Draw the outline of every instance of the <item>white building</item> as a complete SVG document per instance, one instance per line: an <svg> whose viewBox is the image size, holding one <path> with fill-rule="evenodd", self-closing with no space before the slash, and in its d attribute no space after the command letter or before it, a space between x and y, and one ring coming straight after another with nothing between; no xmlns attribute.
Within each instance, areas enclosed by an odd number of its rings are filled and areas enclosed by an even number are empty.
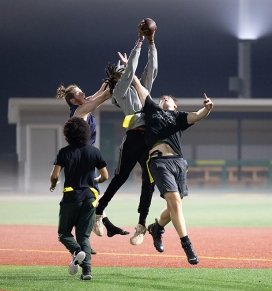
<svg viewBox="0 0 272 291"><path fill-rule="evenodd" d="M191 167L192 180L202 182L215 182L219 175L223 176L227 166L227 180L237 179L237 170L241 166L255 167L258 171L251 170L248 178L249 182L260 175L267 182L271 182L272 138L272 99L219 99L213 99L215 106L213 111L207 119L195 125L184 133L183 152ZM69 115L69 109L66 103L52 98L9 98L8 119L10 124L16 124L16 145L18 160L18 189L26 191L48 190L49 185L49 177L58 149L66 144L62 132L63 126ZM108 163L108 167L112 176L117 162L119 146L124 132L122 125L123 113L107 100L96 112L98 136L97 143ZM193 98L182 98L178 100L179 109L186 111L194 111L202 107L201 100ZM210 170L214 166L214 172ZM234 171L230 170L234 166ZM206 170L203 172L204 166Z"/></svg>

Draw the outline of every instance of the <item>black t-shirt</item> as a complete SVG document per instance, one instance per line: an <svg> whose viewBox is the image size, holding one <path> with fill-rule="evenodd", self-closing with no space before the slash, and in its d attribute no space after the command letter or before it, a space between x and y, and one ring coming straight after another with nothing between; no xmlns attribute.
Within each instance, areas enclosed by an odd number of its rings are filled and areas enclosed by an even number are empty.
<svg viewBox="0 0 272 291"><path fill-rule="evenodd" d="M65 176L64 187L72 187L75 189L81 189L96 186L94 182L95 174L95 169L101 169L105 167L106 163L103 158L99 149L91 145L88 145L78 148L69 145L59 150L56 160L54 164L63 167Z"/></svg>
<svg viewBox="0 0 272 291"><path fill-rule="evenodd" d="M187 112L181 112L169 110L164 110L152 100L150 96L147 96L143 109L145 115L146 133L146 141L149 149L151 149L157 142L162 141L170 145L173 150L178 154L182 156L181 144L182 142L182 132L192 125L187 123Z"/></svg>

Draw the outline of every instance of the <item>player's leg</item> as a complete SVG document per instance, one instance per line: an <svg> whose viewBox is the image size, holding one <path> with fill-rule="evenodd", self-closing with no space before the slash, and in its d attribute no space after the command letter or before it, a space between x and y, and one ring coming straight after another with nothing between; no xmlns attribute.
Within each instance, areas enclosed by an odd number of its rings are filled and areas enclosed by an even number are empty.
<svg viewBox="0 0 272 291"><path fill-rule="evenodd" d="M90 235L93 228L93 226L95 222L95 209L92 205L92 200L88 199L88 200L82 202L81 210L80 211L75 229L76 239L80 246L82 251L84 251L86 255L84 259L81 263L80 265L82 268L82 272L81 279L84 280L89 280L92 278L91 269L91 254Z"/></svg>
<svg viewBox="0 0 272 291"><path fill-rule="evenodd" d="M168 207L173 225L178 233L179 237L182 237L187 236L187 229L182 209L182 201L179 193L177 192L166 192L164 196L167 202Z"/></svg>
<svg viewBox="0 0 272 291"><path fill-rule="evenodd" d="M141 157L138 161L141 167L142 173L142 177L141 192L140 199L138 207L139 218L138 223L135 228L135 232L130 239L130 243L133 245L138 245L143 243L145 232L146 234L146 221L151 203L152 197L154 192L155 184L150 182L149 174L147 168L148 152L145 141L144 134L141 136L139 136L139 143L142 144L142 148L139 148L140 150L138 154Z"/></svg>
<svg viewBox="0 0 272 291"><path fill-rule="evenodd" d="M72 233L72 230L76 223L80 207L79 203L65 203L61 202L60 205L59 219L58 230L58 236L59 240L69 251L72 256L72 260L69 266L68 270L69 274L73 275L78 272L78 264L82 262L85 257L85 252L83 252L79 243L77 242Z"/></svg>
<svg viewBox="0 0 272 291"><path fill-rule="evenodd" d="M178 191L169 192L165 194L165 198L167 202L168 206L170 210L171 218L173 224L180 238L181 243L182 247L186 254L188 262L191 264L198 264L199 260L192 247L192 244L188 236L187 229L182 207L182 198L188 195L187 180L187 170L188 168L187 161L181 158L171 159L168 167L169 171L170 171L175 179L176 184L178 189ZM171 182L174 183L174 181Z"/></svg>
<svg viewBox="0 0 272 291"><path fill-rule="evenodd" d="M182 247L184 250L187 257L188 262L193 265L198 263L199 261L197 256L194 251L192 247L192 244L188 236L187 229L183 212L182 207L182 200L179 193L177 192L168 192L164 196L169 206L171 217L172 222L180 238Z"/></svg>
<svg viewBox="0 0 272 291"><path fill-rule="evenodd" d="M107 230L107 235L110 237L116 234L122 234L120 235L128 234L128 232L116 227L109 221L107 217L103 218L103 213L108 204L120 188L126 181L128 179L129 175L137 162L137 156L135 153L137 150L137 136L135 139L135 134L132 130L127 132L120 147L119 158L118 165L115 171L115 175L114 176L100 200L96 212L98 222L95 224L101 223L102 222L105 226Z"/></svg>
<svg viewBox="0 0 272 291"><path fill-rule="evenodd" d="M167 183L169 174L167 169L165 165L165 159L157 158L151 158L149 162L149 169L151 174L160 193L162 198L164 198L164 194L168 191L169 184ZM164 247L162 241L162 236L165 231L164 226L171 221L170 212L167 206L160 214L159 220L155 219L155 223L149 225L147 229L150 234L151 234L153 239L153 243L157 251L162 252L164 251Z"/></svg>

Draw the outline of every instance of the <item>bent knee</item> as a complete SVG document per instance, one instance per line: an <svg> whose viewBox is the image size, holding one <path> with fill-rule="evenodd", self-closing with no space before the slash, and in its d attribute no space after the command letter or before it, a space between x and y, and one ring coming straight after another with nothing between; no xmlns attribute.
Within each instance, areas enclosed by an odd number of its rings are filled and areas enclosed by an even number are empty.
<svg viewBox="0 0 272 291"><path fill-rule="evenodd" d="M176 207L180 207L182 203L182 200L179 193L177 192L167 192L164 196L165 200L166 198L167 203L170 207L171 208Z"/></svg>

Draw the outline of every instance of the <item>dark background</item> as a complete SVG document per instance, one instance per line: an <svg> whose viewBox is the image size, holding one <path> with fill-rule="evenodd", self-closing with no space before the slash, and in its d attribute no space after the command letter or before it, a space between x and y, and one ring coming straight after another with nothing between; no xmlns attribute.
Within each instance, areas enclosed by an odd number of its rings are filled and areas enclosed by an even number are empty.
<svg viewBox="0 0 272 291"><path fill-rule="evenodd" d="M77 83L87 94L91 94L100 87L101 81L105 76L104 69L108 61L115 62L117 58L117 51L129 53L136 39L136 28L142 18L151 17L157 22L158 28L156 40L159 56L159 73L151 94L155 97L168 93L180 97L201 97L204 91L213 98L236 97L236 93L229 90L229 76L237 76L237 62L239 14L239 3L244 2L247 6L247 28L257 31L258 39L252 44L252 98L272 98L272 43L270 26L272 26L272 0L131 0L0 0L1 77L0 96L1 100L0 123L1 128L0 155L15 154L16 149L15 138L15 125L9 125L7 115L8 101L10 97L54 97L57 86L61 83L65 85ZM146 60L146 44L142 50L139 68L139 74Z"/></svg>

